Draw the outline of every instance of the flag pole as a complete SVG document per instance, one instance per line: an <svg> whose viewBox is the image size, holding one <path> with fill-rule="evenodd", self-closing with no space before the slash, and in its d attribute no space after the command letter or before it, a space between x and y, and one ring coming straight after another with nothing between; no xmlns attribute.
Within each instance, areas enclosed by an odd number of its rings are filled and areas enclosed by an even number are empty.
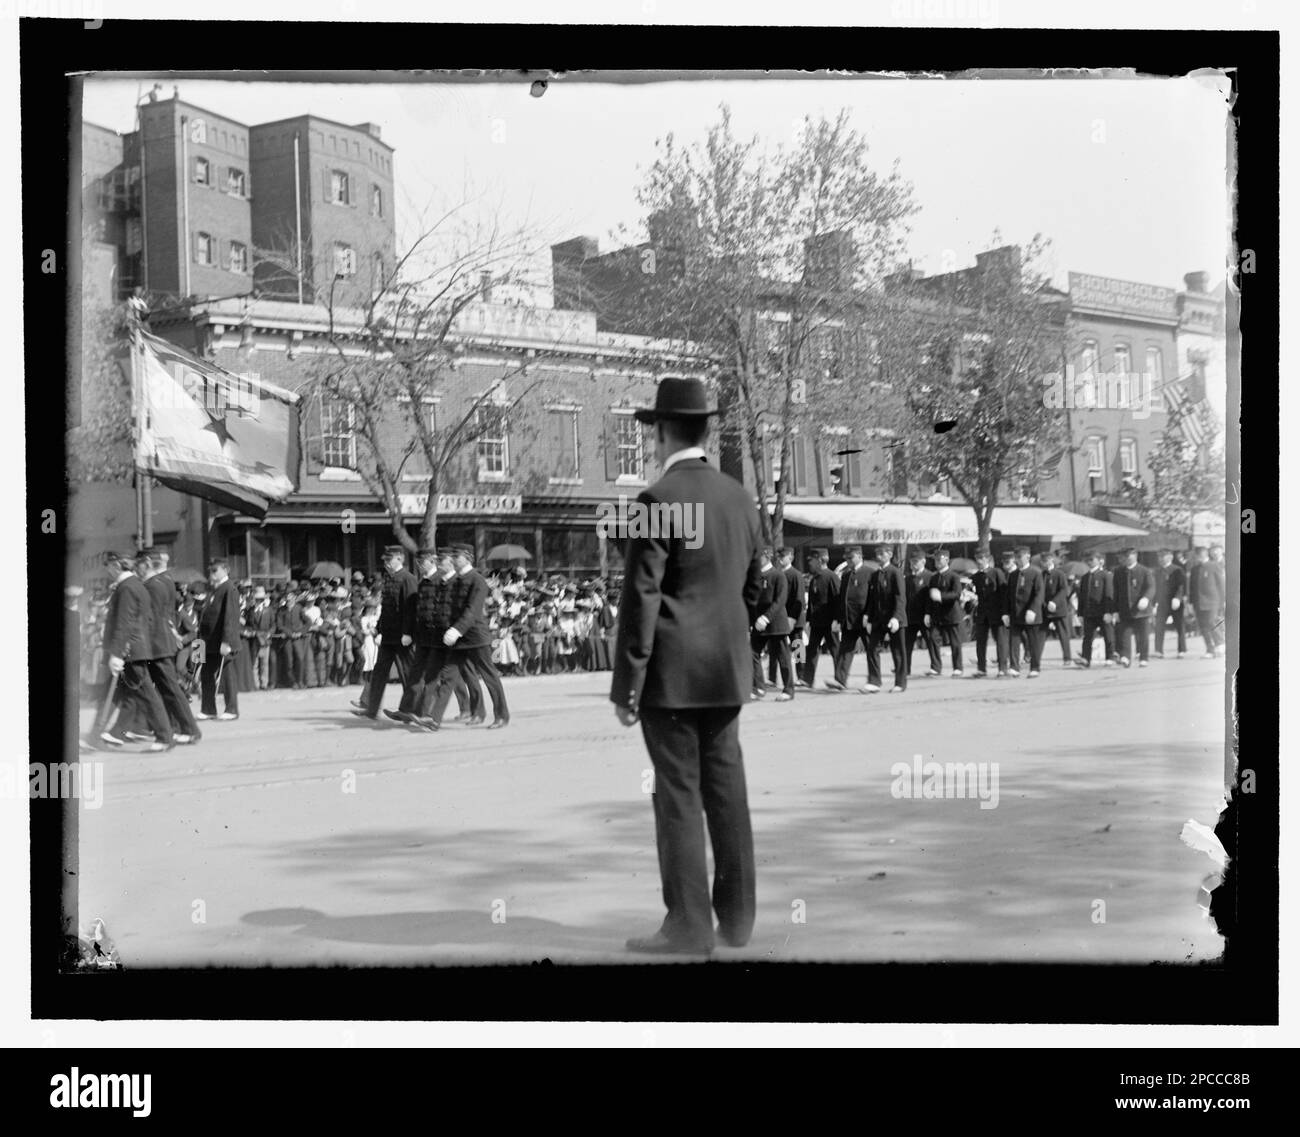
<svg viewBox="0 0 1300 1137"><path fill-rule="evenodd" d="M144 350L140 332L140 315L134 305L128 302L128 321L130 333L130 372L135 418L135 455L137 503L137 541L140 548L150 547L153 543L152 500L152 480L147 470L146 458L147 436L147 412L139 366L139 355Z"/></svg>

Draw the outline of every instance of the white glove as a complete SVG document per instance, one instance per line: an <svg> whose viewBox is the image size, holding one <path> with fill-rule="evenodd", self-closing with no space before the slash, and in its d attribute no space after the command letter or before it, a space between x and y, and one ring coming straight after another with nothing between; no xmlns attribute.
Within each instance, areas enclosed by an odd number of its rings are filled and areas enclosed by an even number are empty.
<svg viewBox="0 0 1300 1137"><path fill-rule="evenodd" d="M870 628L871 626L866 615L864 615L861 622L863 628L870 632Z"/></svg>
<svg viewBox="0 0 1300 1137"><path fill-rule="evenodd" d="M1056 605L1054 601L1049 601L1047 605L1049 612L1055 613L1057 610Z"/></svg>
<svg viewBox="0 0 1300 1137"><path fill-rule="evenodd" d="M931 588L929 591L929 596L932 602L939 603L941 600L941 591L937 588Z"/></svg>
<svg viewBox="0 0 1300 1137"><path fill-rule="evenodd" d="M931 625L931 618L928 614L923 617L925 627L929 628Z"/></svg>
<svg viewBox="0 0 1300 1137"><path fill-rule="evenodd" d="M832 621L831 625L831 629L834 634L838 635L841 629L839 621Z"/></svg>
<svg viewBox="0 0 1300 1137"><path fill-rule="evenodd" d="M1137 607L1138 611L1145 611L1149 606L1149 601L1147 597L1142 597L1138 600Z"/></svg>
<svg viewBox="0 0 1300 1137"><path fill-rule="evenodd" d="M456 628L450 628L445 633L443 639L444 646L452 646L461 638L461 634Z"/></svg>
<svg viewBox="0 0 1300 1137"><path fill-rule="evenodd" d="M405 647L411 645L413 641L411 636L405 634L401 636L401 646Z"/></svg>
<svg viewBox="0 0 1300 1137"><path fill-rule="evenodd" d="M112 674L116 675L120 675L124 668L124 659L121 657L110 655L108 662L108 667Z"/></svg>
<svg viewBox="0 0 1300 1137"><path fill-rule="evenodd" d="M1034 624L1037 620L1037 614L1032 610L1027 610L1025 614L1025 620L1026 624Z"/></svg>
<svg viewBox="0 0 1300 1137"><path fill-rule="evenodd" d="M762 615L755 620L755 627L758 632L764 632L770 623L768 616Z"/></svg>
<svg viewBox="0 0 1300 1137"><path fill-rule="evenodd" d="M887 628L890 633L896 633L899 629L899 622L897 618L891 618L888 623Z"/></svg>
<svg viewBox="0 0 1300 1137"><path fill-rule="evenodd" d="M1182 602L1180 598L1174 598L1171 603L1171 609L1174 611L1180 610Z"/></svg>
<svg viewBox="0 0 1300 1137"><path fill-rule="evenodd" d="M1011 617L1007 614L1002 614L1001 620L1004 626L1009 628L1011 625Z"/></svg>

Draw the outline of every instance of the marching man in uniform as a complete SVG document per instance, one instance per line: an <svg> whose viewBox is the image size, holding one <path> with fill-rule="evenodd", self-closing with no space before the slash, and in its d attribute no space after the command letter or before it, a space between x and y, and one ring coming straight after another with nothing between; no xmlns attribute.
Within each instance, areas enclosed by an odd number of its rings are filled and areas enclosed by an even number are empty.
<svg viewBox="0 0 1300 1137"><path fill-rule="evenodd" d="M989 635L994 637L998 678L1005 676L1008 664L1009 632L1001 617L1007 613L1007 577L1004 571L994 566L991 552L986 546L976 550L977 571L971 580L977 597L972 630L975 643L977 667L974 678L987 677L987 649Z"/></svg>
<svg viewBox="0 0 1300 1137"><path fill-rule="evenodd" d="M1150 569L1138 563L1136 547L1129 547L1121 551L1125 561L1113 574L1115 604L1118 628L1118 648L1121 665L1129 668L1133 654L1130 641L1136 636L1139 667L1148 666L1148 630L1155 597L1155 579Z"/></svg>
<svg viewBox="0 0 1300 1137"><path fill-rule="evenodd" d="M1082 635L1080 667L1088 669L1091 665L1093 644L1098 631L1103 635L1104 666L1111 667L1115 658L1114 626L1115 616L1113 581L1112 574L1103 568L1101 555L1092 549L1084 556L1089 569L1080 580L1078 591L1079 611L1082 621Z"/></svg>
<svg viewBox="0 0 1300 1137"><path fill-rule="evenodd" d="M834 677L825 683L828 688L838 691L845 690L855 651L859 640L866 641L864 618L868 587L872 578L872 571L864 564L861 545L847 545L845 551L848 561L839 585L839 604L840 642Z"/></svg>
<svg viewBox="0 0 1300 1137"><path fill-rule="evenodd" d="M928 614L932 636L950 648L952 665L952 678L962 677L961 625L963 614L961 599L963 589L959 575L949 567L950 559L948 551L941 548L934 553L936 568L929 581L928 597L929 601ZM939 645L936 641L936 655Z"/></svg>
<svg viewBox="0 0 1300 1137"><path fill-rule="evenodd" d="M1015 549L1016 567L1010 577L1008 586L1010 606L1010 614L1006 621L1012 628L1011 654L1012 674L1018 673L1019 645L1023 642L1028 658L1028 678L1036 678L1040 676L1041 656L1044 636L1042 618L1044 598L1044 586L1042 571L1030 563L1031 551L1028 546L1020 546Z"/></svg>
<svg viewBox="0 0 1300 1137"><path fill-rule="evenodd" d="M928 675L937 676L941 673L941 660L938 643L929 613L930 607L929 589L932 574L925 569L925 552L917 546L909 555L909 569L904 578L908 625L905 640L905 658L909 676L916 638L923 639L927 649L929 661Z"/></svg>
<svg viewBox="0 0 1300 1137"><path fill-rule="evenodd" d="M1043 613L1045 621L1044 638L1050 635L1056 635L1062 647L1063 667L1071 667L1071 648L1070 644L1073 618L1073 609L1070 603L1070 587L1069 578L1063 569L1059 567L1057 554L1049 549L1042 557L1044 580L1044 600Z"/></svg>
<svg viewBox="0 0 1300 1137"><path fill-rule="evenodd" d="M809 555L809 571L810 579L807 591L807 619L809 638L803 669L803 683L810 688L814 685L819 652L825 648L834 667L838 653L839 641L833 626L837 619L840 581L836 574L826 567L827 550L815 547Z"/></svg>
<svg viewBox="0 0 1300 1137"><path fill-rule="evenodd" d="M863 693L873 694L879 692L881 685L879 654L882 641L888 637L894 669L894 685L890 690L891 694L905 692L907 687L907 667L904 647L907 625L906 595L902 573L891 562L893 549L891 545L881 544L876 547L875 554L880 567L871 575L862 622L867 641L868 682L861 688Z"/></svg>
<svg viewBox="0 0 1300 1137"><path fill-rule="evenodd" d="M762 592L755 607L751 648L753 655L753 687L751 698L760 699L764 697L763 658L765 651L778 661L783 687L775 701L788 701L793 698L793 684L789 638L790 624L787 608L788 580L784 572L773 564L770 549L763 549L761 554Z"/></svg>
<svg viewBox="0 0 1300 1137"><path fill-rule="evenodd" d="M411 636L404 631L408 603L419 587L414 575L406 569L406 554L403 545L390 545L385 548L381 606L377 630L380 640L376 662L366 694L366 706L351 713L373 720L377 719L391 670L395 664L403 687L403 693L397 712L386 712L389 717L401 722L409 722L413 718L411 702L412 679L411 672Z"/></svg>
<svg viewBox="0 0 1300 1137"><path fill-rule="evenodd" d="M1177 658L1184 658L1187 652L1186 635L1183 605L1186 595L1186 575L1184 569L1174 562L1172 551L1164 548L1158 553L1159 566L1156 571L1157 583L1157 603L1154 652L1155 658L1164 658L1163 646L1166 629L1171 618L1174 622L1177 639Z"/></svg>

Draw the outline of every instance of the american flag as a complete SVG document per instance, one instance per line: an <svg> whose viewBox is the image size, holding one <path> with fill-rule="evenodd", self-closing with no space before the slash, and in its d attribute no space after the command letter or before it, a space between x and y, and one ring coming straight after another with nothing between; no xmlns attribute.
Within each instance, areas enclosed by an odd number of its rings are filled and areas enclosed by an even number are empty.
<svg viewBox="0 0 1300 1137"><path fill-rule="evenodd" d="M1208 428L1212 421L1206 413L1209 409L1204 399L1193 401L1189 396L1186 377L1166 384L1163 390L1173 423L1177 425L1187 441L1198 448L1205 444Z"/></svg>

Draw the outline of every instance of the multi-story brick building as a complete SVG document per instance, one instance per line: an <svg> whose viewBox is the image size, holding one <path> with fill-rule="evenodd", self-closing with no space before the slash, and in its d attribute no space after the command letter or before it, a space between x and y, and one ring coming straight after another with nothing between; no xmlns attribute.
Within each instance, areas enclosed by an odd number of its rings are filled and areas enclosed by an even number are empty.
<svg viewBox="0 0 1300 1137"><path fill-rule="evenodd" d="M656 476L649 430L632 417L633 408L653 403L656 382L663 373L706 375L704 364L675 348L641 337L597 332L595 315L483 303L466 308L447 342L455 363L427 400L427 415L435 431L461 419L482 395L504 380L499 398L518 402L491 432L470 442L443 476L437 542L469 542L483 558L496 545L515 544L527 551L529 570L586 574L616 571L622 563L618 542L606 540L601 522L623 497L632 498ZM210 551L229 555L234 573L263 583L286 579L316 560L334 560L348 570L377 571L383 546L394 539L387 512L362 479L365 451L349 406L316 395L301 406L304 461L299 491L261 520L208 506ZM328 310L322 306L261 299L203 302L152 318L153 331L231 371L296 390L309 378L320 355L330 351ZM419 454L405 466L402 499L405 527L417 542L429 475ZM360 311L335 310L335 333L345 347L362 326ZM403 406L392 415L392 449L399 452L413 426Z"/></svg>
<svg viewBox="0 0 1300 1137"><path fill-rule="evenodd" d="M256 280L261 291L299 300L328 303L332 285L336 305L362 304L395 268L393 149L381 140L381 127L372 123L349 126L311 115L304 115L251 127L252 175L260 188L253 213L253 239L258 251L279 252L282 256L258 262ZM299 240L301 244L301 282L293 271Z"/></svg>

